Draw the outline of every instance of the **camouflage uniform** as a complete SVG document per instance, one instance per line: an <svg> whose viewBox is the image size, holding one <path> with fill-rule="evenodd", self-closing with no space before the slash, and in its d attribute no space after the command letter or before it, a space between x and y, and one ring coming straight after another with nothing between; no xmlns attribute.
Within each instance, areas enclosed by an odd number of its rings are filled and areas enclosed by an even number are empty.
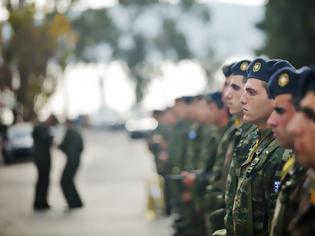
<svg viewBox="0 0 315 236"><path fill-rule="evenodd" d="M173 131L173 127L169 125L161 123L159 123L156 129L152 131L147 140L149 149L152 153L154 157L155 162L158 174L163 175L168 172L166 163L162 162L158 159L159 154L163 151L166 151L167 144L171 135Z"/></svg>
<svg viewBox="0 0 315 236"><path fill-rule="evenodd" d="M182 169L183 169L185 160L185 152L186 148L185 147L187 143L187 136L190 127L192 123L186 120L181 120L176 123L174 131L170 138L170 141L168 147L168 160L171 167L171 173L174 174L179 174Z"/></svg>
<svg viewBox="0 0 315 236"><path fill-rule="evenodd" d="M200 123L196 122L194 122L191 126L189 131L187 135L186 156L184 167L185 170L190 171L195 170L196 166L196 162L200 152L202 139L202 131L203 127Z"/></svg>
<svg viewBox="0 0 315 236"><path fill-rule="evenodd" d="M232 160L229 171L226 183L225 200L226 206L225 227L227 231L227 235L233 235L233 224L232 211L234 202L234 198L237 188L240 169L241 166L246 159L246 155L248 154L250 148L257 137L257 129L253 124L243 123L235 134L235 143L232 156Z"/></svg>
<svg viewBox="0 0 315 236"><path fill-rule="evenodd" d="M292 156L287 162L284 166L281 175L281 189L278 196L272 223L271 232L270 236L282 236L290 234L287 228L290 222L297 212L298 207L300 199L301 191L300 189L303 184L305 177L306 170L298 164L295 160L294 153Z"/></svg>
<svg viewBox="0 0 315 236"><path fill-rule="evenodd" d="M234 198L233 213L232 211L233 219L234 235L246 236L247 235L252 236L269 235L270 227L277 195L280 185L280 172L287 158L284 152L285 150L279 146L278 141L274 138L270 129L267 129L262 131L258 131L258 137L256 140L255 144L251 149L247 156L247 160L242 165L240 170L241 174L238 183L238 187Z"/></svg>
<svg viewBox="0 0 315 236"><path fill-rule="evenodd" d="M315 235L315 172L313 169L309 169L306 173L303 185L300 185L300 191L294 193L296 194L300 194L298 205L298 209L293 219L290 223L288 229L289 235L296 236L302 236ZM298 197L293 195L294 198Z"/></svg>
<svg viewBox="0 0 315 236"><path fill-rule="evenodd" d="M164 182L163 187L164 198L165 214L168 215L170 214L171 205L170 198L170 189L169 182L165 179L165 175L169 173L170 173L170 167L168 162L162 161L158 158L160 153L164 151L166 151L169 140L174 128L173 126L166 124L160 122L157 127L150 135L148 139L148 145L149 149L152 153L153 154L156 166L157 172L160 175L164 178Z"/></svg>
<svg viewBox="0 0 315 236"><path fill-rule="evenodd" d="M178 213L179 218L177 220L174 225L178 232L189 229L190 231L190 223L186 216L187 216L187 212L184 204L182 200L181 195L184 190L184 186L182 184L180 176L180 172L183 170L186 158L186 147L188 139L188 133L192 124L190 121L184 120L179 120L174 127L174 131L170 137L170 140L168 146L168 161L169 171L166 176L166 185L169 191L171 208L174 212Z"/></svg>
<svg viewBox="0 0 315 236"><path fill-rule="evenodd" d="M224 207L224 202L222 193L224 192L225 186L226 177L227 169L229 168L234 144L234 135L237 130L238 124L235 120L231 120L220 141L218 147L213 167L208 177L208 184L205 196L205 213L207 229L209 233L215 230L223 227L224 209L219 210L214 216L211 216L212 212Z"/></svg>
<svg viewBox="0 0 315 236"><path fill-rule="evenodd" d="M195 169L197 172L197 174L206 168L207 162L208 160L208 168L213 165L215 159L215 155L220 139L222 135L217 127L209 125L204 125L202 132L202 140L199 154L195 162ZM191 192L196 216L195 221L196 223L196 227L198 231L198 235L204 235L204 227L205 229L204 222L204 191L202 187L197 183L192 190L191 188Z"/></svg>
<svg viewBox="0 0 315 236"><path fill-rule="evenodd" d="M218 143L221 137L219 130L217 127L209 125L203 125L202 133L202 137L199 154L195 163L195 169L198 170L202 170L206 167L208 159L211 158L211 160L214 160L213 156L214 158L217 149ZM208 165L212 165L210 162Z"/></svg>

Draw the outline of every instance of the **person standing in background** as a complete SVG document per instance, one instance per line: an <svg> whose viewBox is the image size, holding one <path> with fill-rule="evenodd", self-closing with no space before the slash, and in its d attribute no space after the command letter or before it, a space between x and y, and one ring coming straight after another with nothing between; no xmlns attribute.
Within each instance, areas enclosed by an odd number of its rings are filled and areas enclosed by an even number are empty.
<svg viewBox="0 0 315 236"><path fill-rule="evenodd" d="M34 142L33 153L33 158L37 171L37 180L35 188L35 197L33 206L35 211L47 210L50 208L47 197L48 196L49 180L50 171L51 163L51 157L50 148L53 142L53 137L51 133L51 128L58 124L58 120L54 115L50 115L46 121L42 123L39 123L35 126L32 134Z"/></svg>
<svg viewBox="0 0 315 236"><path fill-rule="evenodd" d="M81 154L84 148L83 140L81 135L79 131L75 127L74 121L68 120L66 122L66 132L64 137L60 145L59 144L59 149L65 153L67 160L61 179L61 184L62 190L67 202L70 210L71 209L79 208L83 207L83 204L74 183L74 178L76 174L79 167L81 158Z"/></svg>

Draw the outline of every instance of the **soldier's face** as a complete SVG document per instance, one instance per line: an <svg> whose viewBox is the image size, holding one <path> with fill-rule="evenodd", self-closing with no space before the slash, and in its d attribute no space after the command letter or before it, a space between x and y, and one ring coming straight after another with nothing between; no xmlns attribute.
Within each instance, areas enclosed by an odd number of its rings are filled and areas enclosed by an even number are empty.
<svg viewBox="0 0 315 236"><path fill-rule="evenodd" d="M225 106L227 105L227 99L226 95L227 95L226 93L230 83L231 77L230 75L229 77L227 77L224 83L222 90L222 99Z"/></svg>
<svg viewBox="0 0 315 236"><path fill-rule="evenodd" d="M294 115L296 111L295 108L292 103L292 95L284 94L285 95L280 95L275 98L273 103L274 105L273 110L267 122L268 124L272 129L274 137L278 139L279 142L283 147L288 148L293 148L293 140L292 136L288 134L287 128L288 124Z"/></svg>
<svg viewBox="0 0 315 236"><path fill-rule="evenodd" d="M208 107L207 106L207 102L205 100L201 100L198 102L198 106L197 113L198 119L201 123L205 123L207 119L208 111L207 112Z"/></svg>
<svg viewBox="0 0 315 236"><path fill-rule="evenodd" d="M266 122L271 113L273 108L271 99L269 99L265 88L263 85L263 82L257 79L250 79L246 82L244 91L241 97L242 110L244 115L243 118L244 122L249 122L254 124L258 126L258 127L262 127L266 125Z"/></svg>
<svg viewBox="0 0 315 236"><path fill-rule="evenodd" d="M186 118L187 108L186 104L184 102L178 101L180 102L176 102L173 110L174 110L175 115L180 119Z"/></svg>
<svg viewBox="0 0 315 236"><path fill-rule="evenodd" d="M294 149L296 152L299 161L303 166L307 167L311 167L315 168L315 122L315 92L309 92L300 103L299 108L290 122L288 126L288 131L293 137L294 145Z"/></svg>
<svg viewBox="0 0 315 236"><path fill-rule="evenodd" d="M171 110L167 111L163 114L163 123L164 121L167 125L168 124L172 125L176 123L176 117L173 111Z"/></svg>
<svg viewBox="0 0 315 236"><path fill-rule="evenodd" d="M233 115L237 115L242 114L242 106L240 100L241 96L243 92L244 86L243 77L239 75L234 75L230 76L230 81L228 87L227 87L225 92L226 98L226 104L228 108L230 113Z"/></svg>
<svg viewBox="0 0 315 236"><path fill-rule="evenodd" d="M219 119L220 113L220 109L218 107L214 102L210 102L209 104L208 102L208 109L209 115L207 121L208 119L208 123L215 125L217 125L217 123L220 118Z"/></svg>

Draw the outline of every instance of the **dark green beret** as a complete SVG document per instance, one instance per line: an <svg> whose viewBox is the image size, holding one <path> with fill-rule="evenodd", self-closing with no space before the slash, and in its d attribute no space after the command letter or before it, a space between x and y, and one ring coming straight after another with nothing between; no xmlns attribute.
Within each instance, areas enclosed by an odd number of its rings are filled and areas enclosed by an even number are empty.
<svg viewBox="0 0 315 236"><path fill-rule="evenodd" d="M219 108L221 109L224 105L222 99L222 93L220 92L213 92L211 93L210 93L206 95L205 96L206 101L210 103L210 102L214 102L218 107Z"/></svg>
<svg viewBox="0 0 315 236"><path fill-rule="evenodd" d="M278 70L285 67L289 67L294 68L289 62L284 60L278 59L274 59L270 60L262 58L257 58L251 62L248 68L247 74L247 78L250 79L257 79L266 82L268 82L273 74Z"/></svg>
<svg viewBox="0 0 315 236"><path fill-rule="evenodd" d="M231 67L231 75L240 75L246 77L247 77L247 73L248 67L250 63L250 61L248 60L241 60L241 61L234 63Z"/></svg>
<svg viewBox="0 0 315 236"><path fill-rule="evenodd" d="M296 96L298 92L298 89L300 81L300 75L298 71L293 68L289 67L286 67L279 70L272 75L268 83L268 93L271 98L274 98L279 95L284 94L290 94L294 96Z"/></svg>

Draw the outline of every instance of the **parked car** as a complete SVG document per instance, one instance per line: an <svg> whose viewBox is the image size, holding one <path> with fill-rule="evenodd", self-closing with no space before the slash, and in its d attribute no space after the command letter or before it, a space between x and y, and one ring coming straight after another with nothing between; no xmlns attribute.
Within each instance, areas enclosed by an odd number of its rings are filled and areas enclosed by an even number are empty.
<svg viewBox="0 0 315 236"><path fill-rule="evenodd" d="M24 157L29 156L32 154L33 145L33 141L32 134L33 126L31 123L27 122L21 122L23 123L18 123L13 125L8 128L7 132L7 136L5 140L3 140L2 149L2 155L5 163L8 164L12 163L15 159L16 158Z"/></svg>
<svg viewBox="0 0 315 236"><path fill-rule="evenodd" d="M157 123L156 120L150 117L140 117L138 118L134 118L127 120L125 127L128 132L130 137L134 139L137 138L143 138L147 137L147 135L157 127Z"/></svg>
<svg viewBox="0 0 315 236"><path fill-rule="evenodd" d="M89 120L89 124L91 128L100 129L115 130L119 130L124 128L125 120L123 116L117 111L111 108L107 107L102 107L102 108L98 110L95 114L90 115Z"/></svg>
<svg viewBox="0 0 315 236"><path fill-rule="evenodd" d="M129 134L130 137L134 139L135 138L143 138L147 137L147 135L157 127L157 121L153 118L152 117L150 113L144 110L140 107L134 107L129 111L128 118L125 125L125 128Z"/></svg>

